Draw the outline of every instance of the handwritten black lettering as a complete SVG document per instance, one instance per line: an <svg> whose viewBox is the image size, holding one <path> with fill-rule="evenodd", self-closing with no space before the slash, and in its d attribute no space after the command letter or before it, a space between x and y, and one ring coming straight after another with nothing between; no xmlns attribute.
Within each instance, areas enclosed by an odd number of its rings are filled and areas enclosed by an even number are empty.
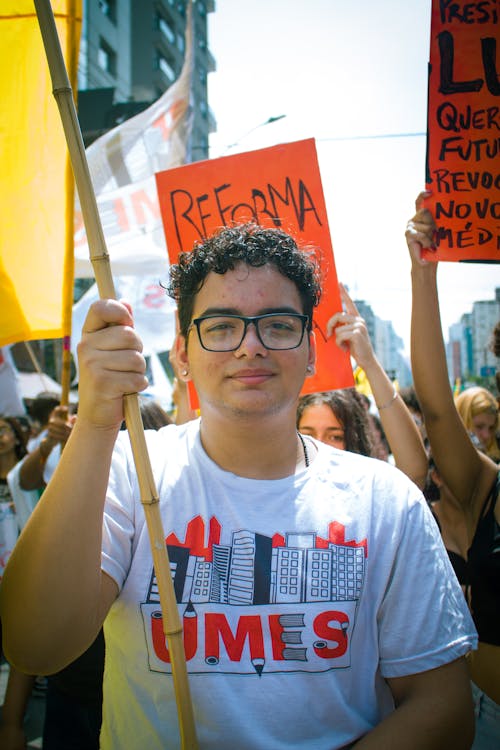
<svg viewBox="0 0 500 750"><path fill-rule="evenodd" d="M194 204L192 196L188 191L180 189L171 191L170 196L170 205L174 219L177 241L180 248L183 249L178 218L180 216L193 226L200 238L203 236L199 227L194 222L190 215L192 209ZM178 199L187 199L187 201L183 201L183 207L181 208L178 202Z"/></svg>
<svg viewBox="0 0 500 750"><path fill-rule="evenodd" d="M477 218L483 219L489 216L496 220L500 220L500 201L492 201L488 198L481 199L470 203L458 203L453 199L445 203L442 201L436 201L436 220L438 221L443 217L450 219L455 218L463 220L468 218L472 215Z"/></svg>
<svg viewBox="0 0 500 750"><path fill-rule="evenodd" d="M495 96L500 96L500 80L496 68L496 53L497 47L495 38L488 37L481 40L482 55L485 74L485 79L487 87L491 94Z"/></svg>
<svg viewBox="0 0 500 750"><path fill-rule="evenodd" d="M438 124L441 129L448 132L458 132L471 129L479 130L488 129L486 130L495 129L500 131L500 107L495 106L484 109L474 110L470 105L466 105L464 109L460 110L452 102L446 101L437 108L436 119Z"/></svg>
<svg viewBox="0 0 500 750"><path fill-rule="evenodd" d="M475 227L472 222L467 222L463 229L455 231L449 228L442 226L438 227L436 234L436 242L439 248L454 249L456 248L461 249L472 247L481 247L488 251L492 249L500 252L500 226L498 226L496 234L488 228L479 226Z"/></svg>
<svg viewBox="0 0 500 750"><path fill-rule="evenodd" d="M467 81L455 81L453 77L454 71L454 37L450 32L445 30L438 34L438 42L440 54L440 80L439 91L445 95L469 93L479 91L483 87L484 81L481 77ZM496 68L496 40L492 37L481 39L481 52L486 84L490 93L496 96L500 95L500 83Z"/></svg>
<svg viewBox="0 0 500 750"><path fill-rule="evenodd" d="M484 0L480 2L472 2L461 5L453 0L440 0L440 15L442 23L452 23L454 20L460 23L471 24L475 23L482 24L491 22L498 23L498 14L495 0Z"/></svg>
<svg viewBox="0 0 500 750"><path fill-rule="evenodd" d="M246 196L236 192L230 183L224 183L213 187L207 192L195 196L185 189L175 189L170 192L169 201L179 250L191 249L183 247L183 229L188 225L189 229L188 236L192 235L193 229L199 239L206 237L213 226L226 226L234 222L254 220L257 224L264 220L271 220L275 226L281 226L284 218L291 213L291 222L296 224L302 232L309 218L318 225L322 225L319 213L311 193L304 181L300 178L295 183L287 176L281 186L268 183L263 187L253 187Z"/></svg>
<svg viewBox="0 0 500 750"><path fill-rule="evenodd" d="M450 193L451 191L464 192L469 192L480 187L486 190L500 190L500 173L493 174L487 171L482 172L478 171L473 172L457 171L453 172L446 169L433 170L433 182L435 181L437 191L441 193Z"/></svg>
<svg viewBox="0 0 500 750"><path fill-rule="evenodd" d="M439 156L439 161L445 161L447 154L456 154L460 159L465 161L474 160L479 161L489 159L496 159L499 153L500 147L500 137L489 140L485 138L474 140L466 140L461 137L450 137L442 140Z"/></svg>
<svg viewBox="0 0 500 750"><path fill-rule="evenodd" d="M225 217L226 213L231 209L231 205L228 205L223 208L221 205L219 198L219 194L228 189L232 186L228 183L224 184L214 188L214 196L216 201L218 212L222 220L222 225L227 225Z"/></svg>
<svg viewBox="0 0 500 750"><path fill-rule="evenodd" d="M452 34L448 31L443 31L438 36L438 42L440 54L440 81L439 90L442 94L447 95L470 92L477 92L482 88L484 81L480 78L459 82L453 81L454 55L454 39Z"/></svg>

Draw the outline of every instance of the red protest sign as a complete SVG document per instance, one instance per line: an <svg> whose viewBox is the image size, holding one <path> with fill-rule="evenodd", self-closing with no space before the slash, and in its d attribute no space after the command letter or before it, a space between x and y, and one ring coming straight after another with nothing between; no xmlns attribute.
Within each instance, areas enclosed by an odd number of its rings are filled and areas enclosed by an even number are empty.
<svg viewBox="0 0 500 750"><path fill-rule="evenodd" d="M433 196L425 202L435 216L438 229L436 254L426 254L429 259L450 260L500 261L500 83L499 72L500 56L497 52L500 8L497 1L473 2L433 0L432 7L429 84L427 158L426 184Z"/></svg>
<svg viewBox="0 0 500 750"><path fill-rule="evenodd" d="M313 139L302 141L196 163L158 173L156 177L160 207L170 262L175 263L181 251L190 250L195 242L209 235L219 227L252 220L263 226L278 227L293 235L299 244L320 247L323 278L322 300L315 313L314 327L318 352L317 372L312 378L306 378L304 393L354 386L349 354L337 347L332 339L326 339L326 324L333 313L342 309L315 144Z"/></svg>

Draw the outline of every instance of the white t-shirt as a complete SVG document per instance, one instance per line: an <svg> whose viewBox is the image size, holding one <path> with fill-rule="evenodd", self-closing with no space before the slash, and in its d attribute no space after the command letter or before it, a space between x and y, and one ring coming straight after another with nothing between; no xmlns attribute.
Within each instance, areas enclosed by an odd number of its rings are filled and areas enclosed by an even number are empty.
<svg viewBox="0 0 500 750"><path fill-rule="evenodd" d="M221 470L204 452L199 435L199 421L146 433L184 632L185 651L199 744L204 749L273 750L332 750L346 746L372 729L394 706L385 678L409 675L447 664L476 646L475 630L434 521L418 489L403 474L383 462L340 451L316 442L318 453L310 468L279 480L249 480ZM127 433L117 440L105 510L102 566L122 590L105 621L106 655L102 749L151 750L179 747L177 715L148 536Z"/></svg>

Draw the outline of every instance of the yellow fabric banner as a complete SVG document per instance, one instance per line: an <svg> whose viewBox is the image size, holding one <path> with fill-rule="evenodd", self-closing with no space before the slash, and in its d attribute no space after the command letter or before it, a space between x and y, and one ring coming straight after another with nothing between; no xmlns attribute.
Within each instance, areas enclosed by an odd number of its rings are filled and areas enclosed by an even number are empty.
<svg viewBox="0 0 500 750"><path fill-rule="evenodd" d="M68 155L62 126L56 102L52 94L52 86L33 0L2 0L0 7L0 68L3 72L0 84L2 106L0 110L0 198L3 218L0 223L0 346L25 340L62 337L70 334L73 281L73 180L68 178ZM82 0L52 0L52 7L73 90L76 91L76 74L82 12Z"/></svg>

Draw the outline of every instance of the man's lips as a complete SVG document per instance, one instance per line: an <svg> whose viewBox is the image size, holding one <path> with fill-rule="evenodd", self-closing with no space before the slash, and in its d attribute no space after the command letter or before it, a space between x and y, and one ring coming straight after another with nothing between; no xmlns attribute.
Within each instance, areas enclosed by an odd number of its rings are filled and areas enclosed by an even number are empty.
<svg viewBox="0 0 500 750"><path fill-rule="evenodd" d="M240 370L228 376L233 380L249 385L254 385L262 383L274 376L272 371L261 369L247 369L243 370Z"/></svg>

